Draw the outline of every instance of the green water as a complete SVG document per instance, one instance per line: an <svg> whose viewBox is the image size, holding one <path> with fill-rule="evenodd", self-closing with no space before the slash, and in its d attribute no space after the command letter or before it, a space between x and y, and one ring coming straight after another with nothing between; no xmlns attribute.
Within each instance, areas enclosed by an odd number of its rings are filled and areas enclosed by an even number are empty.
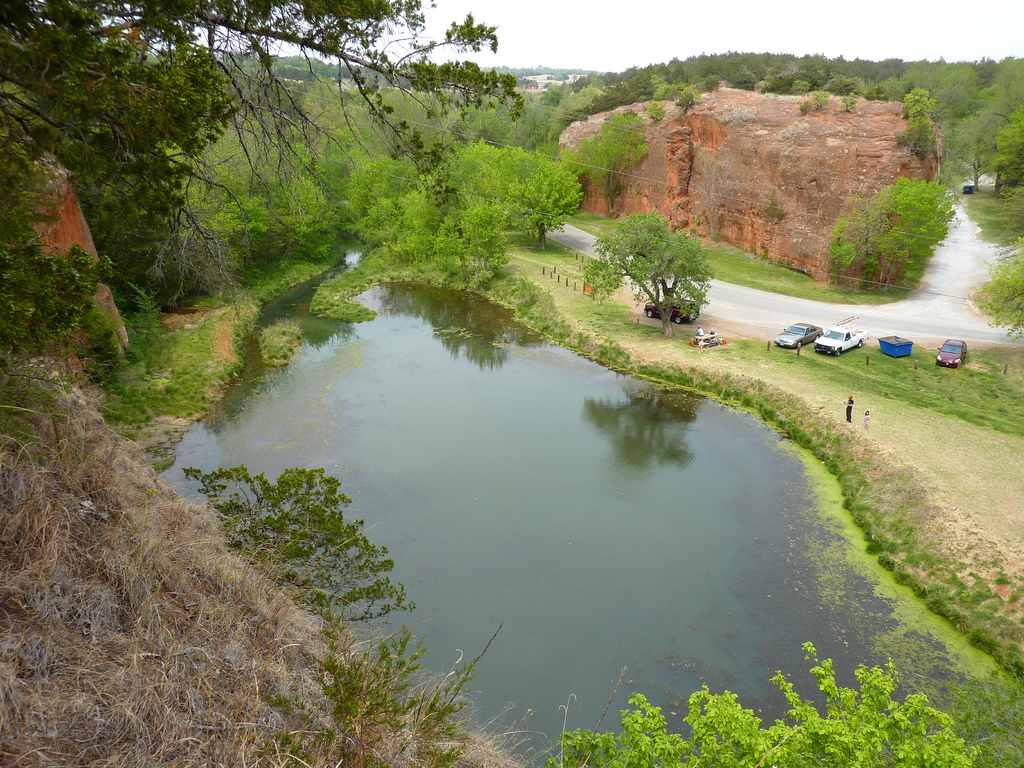
<svg viewBox="0 0 1024 768"><path fill-rule="evenodd" d="M307 339L289 368L267 372L254 362L211 420L192 427L165 477L188 492L181 468L243 464L272 475L289 466L323 466L342 479L371 538L388 546L417 610L390 619L410 626L428 644L427 666L442 673L461 656L475 656L498 626L503 627L473 681L476 719L524 729L531 748L542 749L563 725L560 706L569 702L568 727L594 727L611 697L609 728L631 691L643 691L670 712L683 712L687 695L702 682L734 691L769 718L781 714L785 704L766 681L779 668L794 676L804 691L812 690L800 644L808 640L837 662L843 680L851 683L853 666L892 654L906 670L909 688L941 679L953 666L942 642L927 634L926 622L907 628L864 571L848 563L849 544L819 513L801 458L752 417L690 395L662 391L614 373L545 342L513 323L505 310L467 294L411 285L393 285L372 290L361 299L381 312L376 320L355 326L320 321L307 315L308 285L268 308L263 323L288 315L302 321Z"/></svg>

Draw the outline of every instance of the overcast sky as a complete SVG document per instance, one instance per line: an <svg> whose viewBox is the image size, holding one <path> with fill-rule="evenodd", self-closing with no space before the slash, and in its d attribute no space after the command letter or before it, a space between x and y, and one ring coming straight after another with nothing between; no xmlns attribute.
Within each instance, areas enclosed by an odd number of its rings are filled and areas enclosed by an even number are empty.
<svg viewBox="0 0 1024 768"><path fill-rule="evenodd" d="M471 57L483 65L575 67L609 72L698 54L734 51L821 53L834 57L970 60L1024 55L1024 0L934 0L860 0L804 2L799 0L634 0L580 2L576 0L436 0L436 8L427 9L429 27L436 31L470 12L480 21L498 27L499 53Z"/></svg>

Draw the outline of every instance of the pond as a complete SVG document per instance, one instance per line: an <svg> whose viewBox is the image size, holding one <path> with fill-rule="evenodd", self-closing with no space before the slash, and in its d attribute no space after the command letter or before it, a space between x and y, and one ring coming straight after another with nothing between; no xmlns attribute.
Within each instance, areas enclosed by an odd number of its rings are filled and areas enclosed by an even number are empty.
<svg viewBox="0 0 1024 768"><path fill-rule="evenodd" d="M187 432L165 477L190 494L182 468L245 465L273 476L289 466L322 466L342 480L353 501L348 513L365 519L370 539L388 546L416 609L389 619L407 625L428 645L427 667L442 673L462 654L474 657L501 625L473 683L476 718L529 733L529 748L543 749L561 730L565 703L568 727L594 727L607 708L610 728L629 694L640 690L671 712L684 713L687 695L704 681L714 689L730 688L769 718L783 713L784 702L767 681L778 668L793 676L805 693L813 689L800 645L808 640L836 661L843 680L851 682L853 666L892 654L915 669L909 680L939 677L951 666L939 641L897 622L891 605L843 555L851 546L820 516L800 458L779 436L750 416L688 394L667 391L624 377L548 343L512 321L507 311L471 294L404 283L373 289L360 299L378 310L378 319L354 326L322 321L308 315L309 285L266 308L263 323L289 315L304 323L305 342L289 368L266 372L255 360L213 416Z"/></svg>

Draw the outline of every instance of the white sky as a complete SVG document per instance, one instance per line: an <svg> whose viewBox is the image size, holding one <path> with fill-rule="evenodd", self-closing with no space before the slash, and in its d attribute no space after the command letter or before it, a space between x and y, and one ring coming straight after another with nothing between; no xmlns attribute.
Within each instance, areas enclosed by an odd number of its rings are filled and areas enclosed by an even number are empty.
<svg viewBox="0 0 1024 768"><path fill-rule="evenodd" d="M482 65L574 67L603 71L615 71L697 54L733 51L820 53L834 57L969 60L1024 55L1024 0L857 0L808 2L804 0L649 0L604 2L597 0L435 0L437 8L427 9L428 29L435 32L471 12L478 21L498 27L499 53L470 56Z"/></svg>

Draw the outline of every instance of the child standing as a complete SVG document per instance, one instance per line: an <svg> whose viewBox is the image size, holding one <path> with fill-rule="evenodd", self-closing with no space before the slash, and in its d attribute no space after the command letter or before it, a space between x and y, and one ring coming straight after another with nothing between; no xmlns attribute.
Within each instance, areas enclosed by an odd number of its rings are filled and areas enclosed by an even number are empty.
<svg viewBox="0 0 1024 768"><path fill-rule="evenodd" d="M865 431L868 431L869 429L871 418L870 410L866 410L863 417L863 424Z"/></svg>

